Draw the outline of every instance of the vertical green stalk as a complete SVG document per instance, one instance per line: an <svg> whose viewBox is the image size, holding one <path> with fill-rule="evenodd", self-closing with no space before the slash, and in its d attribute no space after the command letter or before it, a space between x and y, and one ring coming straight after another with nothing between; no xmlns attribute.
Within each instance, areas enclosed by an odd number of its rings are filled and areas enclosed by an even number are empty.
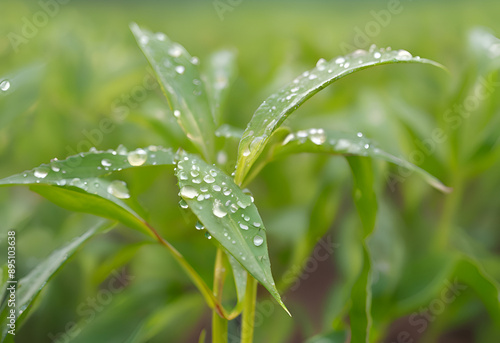
<svg viewBox="0 0 500 343"><path fill-rule="evenodd" d="M224 282L226 274L223 262L224 253L219 247L217 250L214 271L214 277L213 292L219 304L221 304L222 292ZM227 334L228 320L220 316L218 312L215 309L212 313L212 343L227 343Z"/></svg>
<svg viewBox="0 0 500 343"><path fill-rule="evenodd" d="M247 285L245 294L243 314L242 315L242 320L241 343L252 343L253 341L254 326L255 314L256 298L257 292L257 282L248 272L247 281Z"/></svg>

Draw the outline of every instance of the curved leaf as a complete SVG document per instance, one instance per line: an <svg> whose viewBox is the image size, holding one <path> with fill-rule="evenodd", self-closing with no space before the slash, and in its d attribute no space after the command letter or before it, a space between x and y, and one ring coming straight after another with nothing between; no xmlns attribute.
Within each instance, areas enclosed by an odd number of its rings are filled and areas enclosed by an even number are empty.
<svg viewBox="0 0 500 343"><path fill-rule="evenodd" d="M256 111L246 129L239 146L238 159L235 179L241 184L251 167L264 148L273 132L280 126L287 117L308 99L321 90L335 81L354 72L378 65L401 63L424 63L442 66L436 62L418 57L414 57L408 52L404 50L393 51L389 49L377 49L373 46L369 51L357 50L347 56L335 58L328 62L321 58L313 70L305 72L280 90L267 98Z"/></svg>
<svg viewBox="0 0 500 343"><path fill-rule="evenodd" d="M435 188L443 192L450 192L451 188L447 187L439 180L421 168L411 163L386 152L379 148L370 140L366 138L360 133L355 134L319 129L302 130L295 133L290 133L285 139L280 146L275 147L273 154L275 158L295 153L310 152L317 152L335 154L362 156L368 156L372 158L384 160L409 170L418 174L429 184Z"/></svg>
<svg viewBox="0 0 500 343"><path fill-rule="evenodd" d="M82 235L66 245L52 252L45 260L40 263L28 274L19 281L16 286L17 290L16 299L16 309L19 313L15 324L20 325L27 316L30 309L30 305L40 292L45 285L52 277L76 251L80 247L98 232L113 226L108 223L100 222L89 229ZM9 308L5 302L2 311L2 341L4 340L9 329L7 325L8 319L7 317Z"/></svg>
<svg viewBox="0 0 500 343"><path fill-rule="evenodd" d="M207 160L212 160L214 152L215 125L207 95L198 67L199 59L191 56L180 44L172 41L163 33L153 33L141 28L136 24L131 24L131 29L139 45L155 72L165 95L179 124L187 135Z"/></svg>
<svg viewBox="0 0 500 343"><path fill-rule="evenodd" d="M172 150L154 146L144 149L138 149L130 152L121 146L117 150L99 151L95 150L70 157L64 160L54 160L47 164L43 164L36 168L0 180L0 186L29 185L31 189L62 207L76 211L88 213L111 219L117 220L132 228L139 230L153 236L152 232L145 222L132 208L132 202L125 200L130 197L125 183L119 180L111 181L99 177L124 169L155 165L173 165L175 161L175 154Z"/></svg>
<svg viewBox="0 0 500 343"><path fill-rule="evenodd" d="M180 195L203 224L209 234L237 260L250 274L264 286L285 310L286 309L275 286L271 270L267 246L266 230L251 196L245 193L236 185L232 179L216 167L209 165L195 155L181 152L176 172L179 181Z"/></svg>

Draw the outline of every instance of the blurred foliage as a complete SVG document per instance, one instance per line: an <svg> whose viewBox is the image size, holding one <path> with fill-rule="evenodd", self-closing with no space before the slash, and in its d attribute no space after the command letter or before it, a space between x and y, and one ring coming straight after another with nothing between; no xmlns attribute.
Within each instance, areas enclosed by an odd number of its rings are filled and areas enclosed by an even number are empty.
<svg viewBox="0 0 500 343"><path fill-rule="evenodd" d="M271 162L249 186L267 229L270 259L277 285L283 285L283 300L294 316L290 319L263 291L257 309L255 342L299 342L311 337L311 342L344 342L351 291L369 249L372 267L372 341L402 342L409 337L419 342L447 341L457 331L471 342L492 342L500 336L498 285L500 281L499 189L500 185L500 97L498 72L500 61L500 29L497 16L500 6L496 1L400 1L400 13L390 15L384 25L375 18L388 9L388 2L306 1L285 2L243 1L220 14L212 1L70 2L44 7L38 2L4 0L0 5L0 81L7 78L12 85L0 98L0 177L5 177L48 161L88 150L91 146L104 150L123 144L130 149L156 144L175 148L188 144L129 29L130 21L164 33L204 61L218 48L235 48L239 72L223 110L224 121L243 130L255 109L269 94L315 64L318 59L344 55L346 47L368 48L371 43L402 48L447 66L449 75L436 68L413 65L377 67L349 77L321 92L284 123L293 130L315 127L348 132L362 132L385 150L419 165L455 190L449 195L441 194L404 169L376 161L373 166L374 190L379 200L375 229L366 247L358 246L361 221L356 215L349 165L340 158L303 154ZM16 342L50 342L59 332L79 332L72 342L196 342L209 321L209 312L187 276L165 249L153 244L142 244L143 237L133 230L120 226L89 241L44 288L33 312L16 336ZM94 218L64 210L24 188L0 188L0 251L6 251L7 230L17 230L17 278L21 278L57 249L95 225ZM140 203L149 222L191 262L209 284L216 251L201 232L193 229L197 219L179 208L175 175L166 167L162 169L123 170L120 174ZM94 310L87 301L98 296L115 274L124 271L129 279L124 287ZM237 139L221 142L229 153L225 170L230 174L236 161ZM337 244L324 263L318 258L323 241Z"/></svg>

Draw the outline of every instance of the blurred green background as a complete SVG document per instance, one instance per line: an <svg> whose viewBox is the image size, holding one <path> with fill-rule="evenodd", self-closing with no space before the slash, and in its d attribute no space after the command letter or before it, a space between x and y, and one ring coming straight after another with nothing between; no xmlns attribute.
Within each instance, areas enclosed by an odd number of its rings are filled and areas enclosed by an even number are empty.
<svg viewBox="0 0 500 343"><path fill-rule="evenodd" d="M384 66L353 75L329 87L299 109L285 124L295 129L321 127L350 132L360 131L391 153L408 159L457 189L451 196L438 193L415 175L407 176L395 167L378 164L379 221L373 244L375 252L374 306L375 341L397 342L399 332L408 331L414 342L494 342L498 337L498 299L487 300L469 287L424 324L412 325L411 315L429 307L454 276L447 263L450 249L437 256L428 252L439 227L451 226L451 247L477 259L490 278L500 282L500 196L500 161L499 154L500 106L498 69L500 52L500 41L485 42L478 26L500 37L499 1L400 1L396 8L391 1L83 1L1 1L0 6L0 81L8 79L12 86L0 96L0 178L88 149L114 149L121 143L130 149L154 144L176 147L186 144L151 71L128 28L131 22L166 34L202 60L218 48L234 48L238 53L238 74L223 112L226 122L243 129L260 103L272 92L323 58L328 59L372 44L404 50L440 62L449 69L449 74L431 66L413 65ZM209 327L210 313L184 273L161 246L142 243L144 237L122 226L88 243L46 287L36 303L37 309L19 331L16 342L48 342L67 329L67 323L78 323L80 332L71 342L125 342L147 317L157 315L149 342L196 342L201 329ZM329 258L304 273L283 296L294 317L289 317L275 305L265 308L256 332L256 342L300 342L332 327L332 323L344 317L345 287L359 257L359 247L352 246L351 228L359 224L351 200L351 177L344 159L302 155L269 164L250 186L267 227L273 272L278 283L290 283L290 261L304 264L295 251L312 252L302 244L308 227L318 230L338 246ZM18 233L18 276L23 276L53 250L86 230L96 219L64 210L21 187L0 189L1 251L5 251L5 231L14 228ZM122 172L133 195L137 196L151 223L194 264L209 283L216 249L194 228L195 218L179 209L176 181L170 168L145 170ZM458 123L446 121L445 113L464 102L482 80L488 85L488 96ZM89 310L88 299L100 295L116 271L126 273L130 280L109 300L101 301L98 309ZM438 126L454 137L433 145L428 154L422 144ZM227 141L229 151L227 171L232 172L238 142ZM327 210L317 214L313 206L322 195L330 205ZM412 161L413 152L421 151L424 158Z"/></svg>

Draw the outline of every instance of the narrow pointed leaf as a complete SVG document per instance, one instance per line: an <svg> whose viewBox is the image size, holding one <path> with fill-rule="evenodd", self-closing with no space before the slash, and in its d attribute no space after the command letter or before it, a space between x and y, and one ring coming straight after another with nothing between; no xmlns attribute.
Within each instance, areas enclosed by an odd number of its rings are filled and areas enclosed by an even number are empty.
<svg viewBox="0 0 500 343"><path fill-rule="evenodd" d="M237 74L236 57L236 52L229 50L221 50L212 54L207 61L207 66L204 70L204 79L209 97L210 102L215 123L218 125L221 121L223 105L229 93L229 88L235 79Z"/></svg>
<svg viewBox="0 0 500 343"><path fill-rule="evenodd" d="M353 134L321 129L316 129L302 130L295 133L290 133L281 144L274 149L274 157L276 158L294 153L311 152L360 156L368 156L375 159L380 159L389 162L416 173L422 177L426 182L435 188L443 192L451 192L450 188L445 186L442 182L421 168L411 163L384 151L376 146L373 141L366 138L359 134Z"/></svg>
<svg viewBox="0 0 500 343"><path fill-rule="evenodd" d="M439 64L430 60L414 57L408 52L404 50L393 51L386 49L379 49L371 48L370 51L357 50L347 56L335 58L328 62L322 59L318 61L316 68L305 72L280 90L267 98L256 111L246 129L239 146L238 159L235 179L239 182L243 180L251 167L264 148L273 132L280 126L287 117L308 99L321 90L337 80L354 72L379 65L399 63L425 63L440 66Z"/></svg>
<svg viewBox="0 0 500 343"><path fill-rule="evenodd" d="M227 124L223 124L218 128L217 129L215 133L217 137L223 137L228 138L241 139L241 138L243 134L243 130L239 128Z"/></svg>
<svg viewBox="0 0 500 343"><path fill-rule="evenodd" d="M99 151L93 151L72 156L64 160L55 160L47 164L43 164L36 168L0 180L0 186L28 185L31 189L62 207L75 211L88 213L107 218L117 220L130 227L151 235L151 231L145 222L131 207L132 203L126 199L130 198L126 184L120 180L111 181L99 177L124 169L156 165L174 165L175 154L172 150L153 146L146 149L139 149L129 152L121 146L117 150Z"/></svg>
<svg viewBox="0 0 500 343"><path fill-rule="evenodd" d="M236 185L232 179L216 167L209 165L197 156L181 152L177 170L177 174L181 196L203 224L210 235L223 247L256 279L264 286L286 311L275 285L272 275L267 246L266 230L251 196L245 193Z"/></svg>
<svg viewBox="0 0 500 343"><path fill-rule="evenodd" d="M111 226L109 223L102 222L92 227L82 235L71 242L55 251L43 261L36 266L30 273L18 281L16 286L17 290L16 297L16 308L18 315L16 323L19 326L25 318L27 318L30 308L29 306L41 291L45 285L52 277L81 246L97 233ZM5 338L9 327L6 325L8 321L7 317L8 315L9 307L5 306L2 311L2 342Z"/></svg>
<svg viewBox="0 0 500 343"><path fill-rule="evenodd" d="M179 124L189 138L208 160L212 159L214 152L214 138L215 126L207 94L198 67L199 59L191 56L180 44L172 41L163 33L153 33L141 28L137 24L132 24L131 29L139 45L155 72L165 95Z"/></svg>

